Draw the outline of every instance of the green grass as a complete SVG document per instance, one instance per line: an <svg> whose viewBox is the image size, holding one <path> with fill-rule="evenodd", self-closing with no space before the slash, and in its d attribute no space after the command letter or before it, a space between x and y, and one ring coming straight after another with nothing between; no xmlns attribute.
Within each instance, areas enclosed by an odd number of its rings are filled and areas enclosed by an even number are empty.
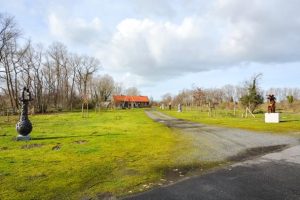
<svg viewBox="0 0 300 200"><path fill-rule="evenodd" d="M192 156L195 149L191 149L191 143L193 139L153 121L146 116L143 110L119 110L96 113L90 113L90 118L82 118L80 112L29 116L35 128L31 134L33 140L27 142L14 140L16 135L15 126L18 117L10 117L10 122L6 121L6 117L0 117L0 199L80 199L100 196L109 194L117 196L121 196L145 190L148 186L152 187L162 183L161 179L167 176L174 176L173 168L178 168L182 171L188 171L195 168L207 169L223 163L201 163ZM263 114L257 114L255 118L241 118L240 113L235 117L229 112L217 110L215 117L209 117L207 112L191 111L186 111L179 113L174 110L164 112L175 117L208 124L259 131L294 134L300 137L300 114L282 113L281 118L282 122L278 124L264 124Z"/></svg>
<svg viewBox="0 0 300 200"><path fill-rule="evenodd" d="M128 111L111 111L96 113L90 113L90 118L82 118L80 113L68 113L30 116L34 128L31 134L32 140L27 142L21 141L13 141L16 135L15 126L18 117L12 117L9 122L5 122L6 117L0 117L0 199L81 199L85 197L94 197L98 195L109 193L118 196L143 190L143 185L151 183L156 184L164 175L166 170L180 165L185 166L189 165L192 161L188 159L183 159L189 150L190 139L183 136L158 123L154 122L146 116L143 110L130 110ZM211 167L208 163L205 167Z"/></svg>
<svg viewBox="0 0 300 200"><path fill-rule="evenodd" d="M227 127L238 128L256 131L266 132L281 133L288 133L300 136L300 113L280 113L281 122L277 124L269 124L271 123L266 124L264 121L264 114L255 114L255 118L248 116L248 118L241 118L241 112L239 111L235 117L232 111L220 110L216 110L214 115L212 117L208 115L208 112L196 110L184 110L181 114L175 110L164 110L163 112L167 114L175 117L180 119L184 119L196 122L207 124L220 126Z"/></svg>

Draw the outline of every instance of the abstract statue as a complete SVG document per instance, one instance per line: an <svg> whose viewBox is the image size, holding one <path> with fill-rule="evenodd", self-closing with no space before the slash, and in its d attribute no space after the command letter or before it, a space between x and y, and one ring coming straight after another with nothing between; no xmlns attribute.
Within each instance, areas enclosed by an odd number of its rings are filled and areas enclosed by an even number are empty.
<svg viewBox="0 0 300 200"><path fill-rule="evenodd" d="M178 112L182 112L182 106L179 102L178 107Z"/></svg>
<svg viewBox="0 0 300 200"><path fill-rule="evenodd" d="M274 95L273 94L269 94L267 98L269 102L268 107L268 113L275 113L275 107L276 109L275 103L276 105L276 99Z"/></svg>
<svg viewBox="0 0 300 200"><path fill-rule="evenodd" d="M29 135L32 130L32 125L29 119L28 118L28 107L29 101L32 101L31 94L28 88L24 87L23 89L21 98L19 99L22 107L21 108L21 113L19 122L16 125L16 129L19 134L17 137L17 140L29 140L30 138L30 136Z"/></svg>

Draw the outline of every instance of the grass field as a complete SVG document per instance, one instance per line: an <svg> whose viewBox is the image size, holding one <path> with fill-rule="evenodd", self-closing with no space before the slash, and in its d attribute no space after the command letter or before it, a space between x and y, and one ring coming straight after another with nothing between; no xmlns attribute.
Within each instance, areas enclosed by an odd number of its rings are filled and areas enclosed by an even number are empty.
<svg viewBox="0 0 300 200"><path fill-rule="evenodd" d="M189 148L190 139L183 136L158 123L154 122L146 116L143 110L128 110L126 111L109 111L97 113L91 113L89 118L82 118L80 113L68 113L30 116L34 128L31 134L32 140L28 142L14 141L16 135L15 126L18 117L11 117L9 122L5 122L6 117L0 117L0 199L84 199L95 198L107 195L124 195L147 189L161 183L168 170L178 167L193 165L193 160L186 159ZM208 163L203 166L208 167L214 166Z"/></svg>
<svg viewBox="0 0 300 200"><path fill-rule="evenodd" d="M213 125L228 127L246 129L256 131L266 132L281 133L288 133L294 135L300 136L300 113L292 113L284 112L280 114L280 118L281 122L277 124L266 124L264 121L264 114L255 114L255 118L249 116L246 118L242 118L239 110L236 115L237 116L233 116L233 111L220 110L216 110L212 116L209 116L207 111L200 112L199 110L188 110L184 109L182 113L178 112L174 109L170 111L165 109L163 112L169 115L182 119Z"/></svg>
<svg viewBox="0 0 300 200"><path fill-rule="evenodd" d="M169 183L165 180L177 179L178 174L174 173L174 168L183 171L195 167L204 169L214 167L222 163L201 163L191 156L193 152L190 146L193 139L179 133L149 119L142 110L117 110L90 114L89 118L82 118L80 113L66 113L30 116L34 128L31 134L32 140L27 142L15 141L14 139L17 134L15 130L15 125L18 120L17 116L13 117L8 122L6 117L0 117L0 199L94 199L106 196L121 196L143 191L154 186ZM300 114L282 114L282 122L278 124L264 124L263 115L259 114L254 118L247 118L235 117L223 111L217 111L215 117L209 117L207 112L191 111L178 112L165 110L164 112L175 117L208 124L246 129L258 131L284 133L289 132L300 137Z"/></svg>

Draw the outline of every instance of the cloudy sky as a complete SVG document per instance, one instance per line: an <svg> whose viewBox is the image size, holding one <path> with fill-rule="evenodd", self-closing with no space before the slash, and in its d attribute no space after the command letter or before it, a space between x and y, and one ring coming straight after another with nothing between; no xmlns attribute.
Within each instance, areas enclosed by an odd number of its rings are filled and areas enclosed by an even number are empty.
<svg viewBox="0 0 300 200"><path fill-rule="evenodd" d="M228 84L240 84L254 74L263 73L261 84L263 88L278 87L300 87L300 0L253 0L249 1L235 0L85 0L0 0L0 12L5 12L15 17L26 38L30 38L35 43L42 43L46 46L55 41L59 41L67 45L70 51L95 56L101 61L103 69L97 72L101 74L108 73L113 76L116 81L123 82L125 87L136 86L144 94L158 99L167 92L175 94L181 89L195 86L206 87L218 87Z"/></svg>

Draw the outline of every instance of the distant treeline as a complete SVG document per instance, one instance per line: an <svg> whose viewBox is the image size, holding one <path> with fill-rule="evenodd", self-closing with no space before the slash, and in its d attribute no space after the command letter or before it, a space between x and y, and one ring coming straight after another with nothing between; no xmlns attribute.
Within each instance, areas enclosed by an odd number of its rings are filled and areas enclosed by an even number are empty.
<svg viewBox="0 0 300 200"><path fill-rule="evenodd" d="M30 41L23 38L21 32L16 23L14 17L0 13L0 110L9 108L16 112L19 108L19 99L20 93L23 87L28 87L32 93L34 101L30 104L34 107L35 112L45 112L51 110L72 110L80 107L84 99L88 99L88 103L93 104L89 107L100 105L101 102L110 100L112 94L129 94L136 95L140 92L135 88L130 88L124 90L121 83L116 83L110 75L96 75L96 73L101 67L101 63L97 58L86 55L80 55L70 52L66 46L58 41L53 43L45 49L41 44L35 45Z"/></svg>
<svg viewBox="0 0 300 200"><path fill-rule="evenodd" d="M184 89L180 91L177 95L171 95L169 92L162 96L162 101L159 103L167 105L170 103L174 106L181 104L187 106L210 106L233 107L233 104L244 106L253 106L251 109L253 112L256 107L264 102L267 102L267 95L274 94L277 102L286 102L290 104L300 99L300 88L272 88L265 90L260 89L257 80L256 80L254 88L255 92L252 95L254 99L251 99L251 90L253 87L253 78L249 81L247 81L243 84L238 86L234 85L226 85L220 88L208 88L196 87L192 89ZM255 106L251 105L253 100L256 105ZM249 96L248 100L242 97L246 97ZM256 76L256 78L260 78L260 76Z"/></svg>

